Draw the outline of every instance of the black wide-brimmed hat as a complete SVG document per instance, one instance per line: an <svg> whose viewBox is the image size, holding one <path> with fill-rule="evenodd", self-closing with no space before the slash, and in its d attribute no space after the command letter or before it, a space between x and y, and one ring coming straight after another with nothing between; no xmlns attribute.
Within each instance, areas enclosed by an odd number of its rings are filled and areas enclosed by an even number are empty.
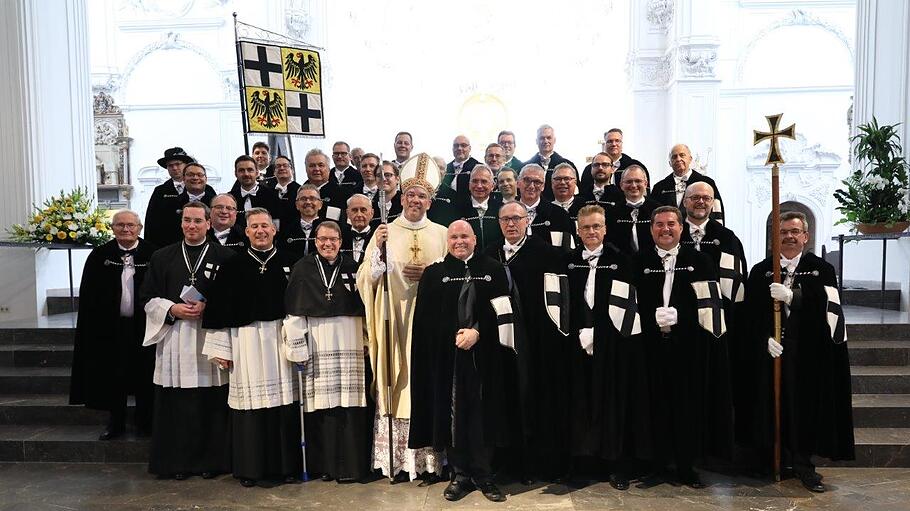
<svg viewBox="0 0 910 511"><path fill-rule="evenodd" d="M166 168L167 162L175 160L178 160L184 163L190 163L195 162L195 159L190 156L180 147L174 147L165 150L164 157L160 158L157 162L162 168Z"/></svg>

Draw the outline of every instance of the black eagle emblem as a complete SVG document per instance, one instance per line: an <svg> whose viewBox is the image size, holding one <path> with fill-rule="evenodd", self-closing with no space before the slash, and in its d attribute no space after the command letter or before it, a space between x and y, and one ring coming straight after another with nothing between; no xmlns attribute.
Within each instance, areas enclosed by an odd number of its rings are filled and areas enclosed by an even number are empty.
<svg viewBox="0 0 910 511"><path fill-rule="evenodd" d="M273 128L280 125L284 114L284 109L282 100L279 94L272 94L268 91L262 91L263 96L260 96L260 91L254 91L251 98L250 105L251 114L256 116L256 121L262 126L266 128Z"/></svg>
<svg viewBox="0 0 910 511"><path fill-rule="evenodd" d="M285 70L289 77L292 84L305 90L311 88L315 83L317 79L317 62L312 54L307 55L306 63L304 60L304 56L302 52L292 52L287 55L285 62Z"/></svg>

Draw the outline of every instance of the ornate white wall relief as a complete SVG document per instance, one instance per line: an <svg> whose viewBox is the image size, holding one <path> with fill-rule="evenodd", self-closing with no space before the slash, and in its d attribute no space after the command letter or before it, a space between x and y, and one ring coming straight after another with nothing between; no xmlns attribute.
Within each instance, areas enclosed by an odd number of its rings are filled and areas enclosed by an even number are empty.
<svg viewBox="0 0 910 511"><path fill-rule="evenodd" d="M649 22L653 26L663 33L667 33L672 22L674 13L674 0L649 0L647 5L646 18Z"/></svg>

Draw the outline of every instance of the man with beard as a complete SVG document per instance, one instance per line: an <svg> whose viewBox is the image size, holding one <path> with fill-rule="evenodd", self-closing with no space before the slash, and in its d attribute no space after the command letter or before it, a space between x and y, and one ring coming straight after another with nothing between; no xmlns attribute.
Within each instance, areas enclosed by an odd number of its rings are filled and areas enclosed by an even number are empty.
<svg viewBox="0 0 910 511"><path fill-rule="evenodd" d="M413 142L412 135L408 132L403 131L396 134L394 141L394 151L396 155L395 159L391 163L398 169L410 158L413 147Z"/></svg>
<svg viewBox="0 0 910 511"><path fill-rule="evenodd" d="M503 157L503 167L508 167L513 169L517 173L520 171L524 164L514 156L515 144L515 136L513 132L507 130L503 130L498 135L497 142L503 149L504 154Z"/></svg>
<svg viewBox="0 0 910 511"><path fill-rule="evenodd" d="M722 305L714 264L708 255L680 245L683 221L681 212L672 206L661 206L651 213L651 233L655 247L639 253L638 293L643 334L648 355L652 402L651 408L654 449L654 472L638 486L644 488L659 484L666 479L665 471L670 463L675 464L677 481L693 488L703 488L704 484L692 466L706 455L729 458L732 450L733 434L728 357L723 336L725 329Z"/></svg>
<svg viewBox="0 0 910 511"><path fill-rule="evenodd" d="M275 228L267 209L255 208L246 212L246 233L251 247L224 263L215 284L202 322L207 330L203 354L231 374L227 404L231 408L233 473L244 487L251 487L264 480L276 480L288 483L296 482L302 467L301 452L299 447L300 425L299 412L295 404L292 362L302 362L306 358L304 349L293 343L285 344L282 332L286 314L284 297L294 257L273 247Z"/></svg>
<svg viewBox="0 0 910 511"><path fill-rule="evenodd" d="M492 461L494 449L509 442L510 434L504 411L506 403L501 370L501 350L514 348L512 312L507 283L502 267L489 257L475 253L476 240L468 222L459 220L452 223L447 234L448 254L443 260L428 266L420 281L415 308L411 350L412 415L408 446L413 449L432 446L438 452L446 451L453 478L442 494L449 501L459 501L476 486L489 501L500 502L506 498L493 481Z"/></svg>
<svg viewBox="0 0 910 511"><path fill-rule="evenodd" d="M744 306L747 266L742 244L735 233L710 217L714 200L713 190L708 183L696 182L687 187L684 203L686 210L686 219L680 243L710 255L718 275L723 301L727 333L725 337L729 351L737 432L737 437L744 439L748 437L746 429L751 427L746 420L739 420L747 417L754 404L751 394L753 385L747 368L755 364L752 357L745 352L747 323L743 316L746 312Z"/></svg>
<svg viewBox="0 0 910 511"><path fill-rule="evenodd" d="M331 170L329 174L331 181L339 185L346 195L350 195L356 192L363 182L360 173L357 168L352 165L350 147L345 141L338 141L333 146L332 158L335 165Z"/></svg>
<svg viewBox="0 0 910 511"><path fill-rule="evenodd" d="M313 185L308 183L301 186L298 192L296 202L298 215L296 219L284 222L278 235L277 244L281 249L290 252L297 260L315 251L315 233L317 226L326 218L318 216L322 206L322 199L319 195L319 190Z"/></svg>
<svg viewBox="0 0 910 511"><path fill-rule="evenodd" d="M508 404L506 410L513 435L512 450L507 453L506 469L515 471L523 484L532 484L532 477L556 480L569 472L570 446L569 399L572 368L571 364L572 346L565 337L568 333L568 306L551 303L546 296L555 278L558 288L558 275L566 275L560 251L539 237L526 235L529 222L527 208L519 202L510 202L500 207L498 220L505 242L487 247L485 254L501 263L505 269L515 318L516 352L503 352L503 376ZM561 296L568 301L568 294Z"/></svg>
<svg viewBox="0 0 910 511"><path fill-rule="evenodd" d="M302 368L304 424L307 440L307 466L314 474L321 474L324 481L352 482L366 477L369 471L369 433L372 418L368 414L364 367L364 307L355 285L358 264L340 251L342 240L340 227L333 221L326 221L317 228L317 252L298 261L294 268L286 295L289 316L286 322L286 331L289 342L301 345L306 354Z"/></svg>
<svg viewBox="0 0 910 511"><path fill-rule="evenodd" d="M459 135L454 140L452 146L453 160L447 164L442 184L451 188L456 191L459 196L464 197L469 194L469 187L470 173L479 162L470 155L471 151L471 145L469 140L463 135Z"/></svg>
<svg viewBox="0 0 910 511"><path fill-rule="evenodd" d="M599 205L606 210L624 202L624 198L622 190L617 185L613 184L613 180L614 170L613 161L609 154L602 152L594 156L592 163L590 165L592 179L587 184L583 184L580 193L586 204L594 204Z"/></svg>
<svg viewBox="0 0 910 511"><path fill-rule="evenodd" d="M646 197L645 194L648 184L644 170L636 166L631 166L623 174L621 188L624 195L624 200L607 211L607 239L621 251L628 255L649 252L653 247L653 239L650 230L650 214L661 205Z"/></svg>
<svg viewBox="0 0 910 511"><path fill-rule="evenodd" d="M219 194L212 199L211 204L211 228L208 233L209 239L216 242L225 247L231 248L237 252L245 252L248 245L248 240L244 232L240 227L236 225L237 211L235 200L233 196L229 194Z"/></svg>
<svg viewBox="0 0 910 511"><path fill-rule="evenodd" d="M582 245L571 255L568 267L568 281L571 299L571 331L576 336L583 352L575 348L571 375L572 395L573 453L598 457L608 463L611 486L619 490L627 490L634 462L650 459L652 455L649 401L648 363L640 334L642 330L634 282L635 270L629 258L605 241L606 225L604 210L595 204L580 209L577 224Z"/></svg>
<svg viewBox="0 0 910 511"><path fill-rule="evenodd" d="M809 240L806 216L798 212L784 212L778 229L781 237L781 284L772 283L772 262L769 257L752 268L747 285L746 308L749 312L752 353L757 363L754 425L759 446L770 461L773 444L773 358L782 358L781 395L781 440L783 464L791 469L806 488L814 492L823 492L827 490L810 457L814 455L836 460L854 460L851 378L844 318L840 304L834 267L805 249ZM782 340L779 344L774 338L772 300L781 302ZM770 356L764 356L765 348Z"/></svg>
<svg viewBox="0 0 910 511"><path fill-rule="evenodd" d="M380 161L379 157L372 153L367 153L362 156L359 168L362 182L362 186L359 191L355 191L364 195L372 202L378 193L378 178L377 174L380 170Z"/></svg>
<svg viewBox="0 0 910 511"><path fill-rule="evenodd" d="M425 472L439 473L442 467L440 455L431 449L407 449L412 403L409 375L413 323L417 284L427 265L446 254L446 228L429 221L425 215L431 204L431 196L439 182L440 172L434 161L424 152L409 160L401 170L403 181L401 199L403 214L387 225L380 225L369 242L363 263L358 271L357 286L364 302L377 409L374 426L373 468L381 468L384 474L394 476L400 471L414 478ZM392 310L389 319L389 339L386 333L387 305ZM390 441L395 455L390 468L388 456ZM388 405L391 410L391 432L385 414ZM382 259L382 246L388 242L387 251ZM391 367L391 380L387 374L387 367ZM388 291L383 273L387 273Z"/></svg>
<svg viewBox="0 0 910 511"><path fill-rule="evenodd" d="M141 347L145 329L145 315L142 307L137 307L136 292L141 288L153 247L139 236L142 226L137 213L127 210L121 210L114 214L111 223L115 239L91 251L85 263L80 288L79 312L77 321L73 352L73 362L70 385L70 405L84 404L88 408L109 411L107 428L99 435L99 440L108 440L121 436L125 431L127 396L132 393L136 399L134 422L138 433L145 436L150 432L153 391L154 349Z"/></svg>
<svg viewBox="0 0 910 511"><path fill-rule="evenodd" d="M155 346L153 434L150 447L149 472L164 478L185 479L192 474L200 474L206 479L231 470L230 418L227 404L228 374L211 363L202 352L205 336L201 321L221 265L235 255L233 251L207 240L206 234L211 224L209 207L199 202L190 202L184 206L182 216L183 240L158 250L151 257L140 295L146 314L146 326L143 346Z"/></svg>
<svg viewBox="0 0 910 511"><path fill-rule="evenodd" d="M497 176L504 165L504 152L502 146L497 143L491 143L486 147L484 157L484 162L493 174L494 178Z"/></svg>
<svg viewBox="0 0 910 511"><path fill-rule="evenodd" d="M541 196L545 183L545 171L541 166L534 164L527 164L521 171L518 181L518 187L522 204L528 209L530 223L527 234L541 237L547 242L567 250L572 249L572 223L566 211L548 201L544 201Z"/></svg>
<svg viewBox="0 0 910 511"><path fill-rule="evenodd" d="M493 175L490 169L485 165L479 164L471 171L469 184L470 190L470 196L458 199L458 205L461 218L469 223L476 234L476 243L479 251L483 251L487 246L500 244L502 238L498 223L497 213L502 204L497 198L491 196L493 188Z"/></svg>
<svg viewBox="0 0 910 511"><path fill-rule="evenodd" d="M671 174L656 183L650 195L661 204L684 208L683 200L686 188L690 184L697 182L704 182L711 186L714 196L711 218L724 224L724 210L721 196L713 179L691 169L692 156L688 146L684 144L676 144L671 149L669 156L669 163L672 170Z"/></svg>
<svg viewBox="0 0 910 511"><path fill-rule="evenodd" d="M370 223L373 218L374 212L370 200L363 194L354 194L348 199L346 215L349 223L342 227L342 239L341 252L360 265L363 261L363 256L373 234L373 230Z"/></svg>
<svg viewBox="0 0 910 511"><path fill-rule="evenodd" d="M235 159L234 165L236 181L229 193L233 196L238 206L238 211L242 213L255 208L263 208L267 210L276 218L280 212L279 207L277 193L274 189L259 183L258 178L259 174L256 168L256 162L251 156L241 155ZM237 220L241 227L245 227L245 215L240 215Z"/></svg>
<svg viewBox="0 0 910 511"><path fill-rule="evenodd" d="M623 152L623 133L621 129L617 128L612 128L604 133L603 151L612 161L614 171L610 173L614 180L613 184L619 186L621 181L622 171L632 165L637 165L643 169L650 183L650 177L645 165L639 161L631 157ZM584 190L591 188L593 181L593 165L587 165L582 173L580 186Z"/></svg>
<svg viewBox="0 0 910 511"><path fill-rule="evenodd" d="M553 195L550 178L552 170L558 165L562 163L567 163L577 169L574 163L560 155L554 150L556 139L554 130L550 125L545 124L538 127L536 139L538 151L532 158L525 162L525 164L534 164L539 166L545 170L545 184L542 195L547 200L553 200Z"/></svg>
<svg viewBox="0 0 910 511"><path fill-rule="evenodd" d="M307 154L305 160L307 179L306 183L315 186L321 198L322 204L319 213L319 217L344 222L343 211L348 195L340 186L329 179L329 157L319 149L312 149Z"/></svg>
<svg viewBox="0 0 910 511"><path fill-rule="evenodd" d="M277 219L276 228L280 228L280 222L285 219L293 219L296 215L295 199L298 191L301 185L294 180L294 166L292 161L288 158L284 156L276 156L274 163L274 181L273 186L277 194L279 215Z"/></svg>

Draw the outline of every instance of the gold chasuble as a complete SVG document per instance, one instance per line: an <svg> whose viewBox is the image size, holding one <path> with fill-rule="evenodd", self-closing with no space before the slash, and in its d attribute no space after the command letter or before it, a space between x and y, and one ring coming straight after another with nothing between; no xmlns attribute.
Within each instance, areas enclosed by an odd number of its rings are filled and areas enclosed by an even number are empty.
<svg viewBox="0 0 910 511"><path fill-rule="evenodd" d="M403 266L410 263L419 263L426 266L444 257L447 251L447 229L424 218L418 222L411 222L401 215L388 225L387 256L390 270L389 279L391 291L391 315L390 328L392 339L392 413L396 419L409 419L411 408L409 380L411 341L411 328L418 283L407 280L402 273ZM383 413L388 399L386 375L386 362L389 356L385 335L384 321L386 316L384 281L381 274L381 266L375 238L370 241L357 277L357 285L366 309L366 328L368 333L370 355L377 400L377 410Z"/></svg>

